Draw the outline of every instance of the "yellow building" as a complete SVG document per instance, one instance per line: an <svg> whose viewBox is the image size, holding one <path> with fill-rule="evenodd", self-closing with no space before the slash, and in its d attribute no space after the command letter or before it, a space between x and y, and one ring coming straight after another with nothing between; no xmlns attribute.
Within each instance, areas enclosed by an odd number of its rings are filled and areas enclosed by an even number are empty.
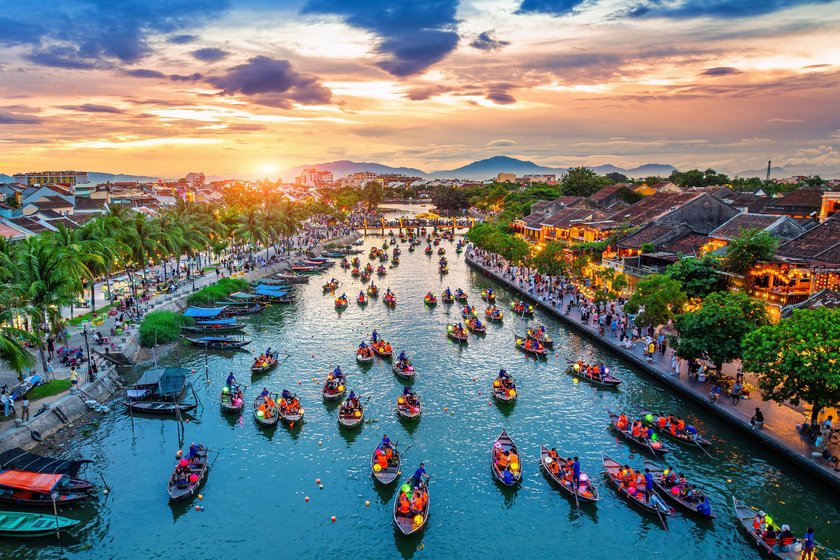
<svg viewBox="0 0 840 560"><path fill-rule="evenodd" d="M78 183L88 183L87 172L65 171L47 171L43 172L20 173L13 176L15 182L28 185L42 185L61 184L74 186Z"/></svg>

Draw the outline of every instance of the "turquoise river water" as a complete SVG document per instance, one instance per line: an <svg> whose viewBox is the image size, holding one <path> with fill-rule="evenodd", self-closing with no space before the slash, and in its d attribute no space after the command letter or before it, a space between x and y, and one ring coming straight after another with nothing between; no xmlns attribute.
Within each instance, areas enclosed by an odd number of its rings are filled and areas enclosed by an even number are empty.
<svg viewBox="0 0 840 560"><path fill-rule="evenodd" d="M503 323L489 325L486 336L460 347L446 338L445 325L461 318L458 305L426 308L421 299L429 289L438 295L447 286L464 288L481 311L480 291L494 282L470 270L449 241L444 243L452 272L440 277L434 257L403 249L402 263L376 282L383 289L390 286L399 297L396 309L388 309L379 299L362 309L353 302L361 283L337 267L297 288L296 302L245 319L252 342L248 352L206 354L209 381L205 380L205 352L182 345L159 359L160 364L196 369L191 380L203 404L186 427L186 444L200 441L215 451L201 501L170 505L165 488L179 444L175 421L128 416L116 405L92 436L72 444L73 453L96 461L87 476L98 482L100 473L112 488L110 494L62 514L84 521L58 545L54 539L0 543L0 558L73 559L385 558L458 559L501 556L598 558L631 560L709 558L748 559L759 556L736 531L731 508L732 495L762 508L801 535L807 525L814 525L824 558L835 556L840 548L840 506L834 492L718 420L539 311L531 323L543 323L555 340L555 351L544 362L528 358L513 347L513 332L522 332L529 321L507 315ZM604 408L626 409L640 405L688 417L713 443L711 459L698 450L677 447L669 462L708 492L719 518L709 523L677 514L666 533L657 521L624 502L601 475L601 453L640 468L645 457L610 432ZM369 457L384 432L404 450L403 479L423 460L430 475L431 514L423 534L406 538L396 534L390 518L396 487L380 488L370 478ZM355 347L374 329L411 356L418 372L413 386L425 406L421 419L412 425L398 419L393 406L403 386L381 359L365 369L354 362ZM540 443L580 456L584 469L601 488L601 502L576 510L574 501L552 487L538 469ZM261 387L298 392L306 412L303 425L265 430L254 423L249 404ZM352 433L338 428L336 404L322 401L321 388L327 369L339 363L347 374L349 387L369 399L364 427ZM504 427L520 447L525 479L517 490L504 489L490 477L490 445ZM624 381L619 391L601 391L566 376L564 356L605 360ZM224 416L216 399L229 370L250 386L244 417ZM519 400L509 408L498 407L489 397L491 381L501 366L516 376L519 387ZM250 380L251 348L258 352L269 346L291 353L273 373ZM351 299L350 307L339 315L321 285L333 274ZM500 289L498 305L507 311L514 294ZM383 243L381 237L370 236L364 248Z"/></svg>

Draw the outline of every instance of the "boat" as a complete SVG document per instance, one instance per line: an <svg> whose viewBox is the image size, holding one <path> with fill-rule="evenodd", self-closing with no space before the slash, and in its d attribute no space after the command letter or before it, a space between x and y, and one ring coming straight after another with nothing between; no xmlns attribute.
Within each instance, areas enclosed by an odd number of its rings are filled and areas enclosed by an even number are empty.
<svg viewBox="0 0 840 560"><path fill-rule="evenodd" d="M351 276L356 277L360 276L361 273L358 267L351 269Z"/></svg>
<svg viewBox="0 0 840 560"><path fill-rule="evenodd" d="M281 394L281 398L278 400L280 418L292 428L296 422L302 421L304 414L304 410L301 405L297 395L291 395L288 391L284 390Z"/></svg>
<svg viewBox="0 0 840 560"><path fill-rule="evenodd" d="M454 303L455 299L452 293L451 292L449 293L445 292L441 294L441 299L442 303L446 304L450 304Z"/></svg>
<svg viewBox="0 0 840 560"><path fill-rule="evenodd" d="M53 508L55 503L59 508L75 504L90 498L91 494L87 491L72 491L71 478L65 474L56 474L33 472L11 469L0 472L0 502L12 504L18 506Z"/></svg>
<svg viewBox="0 0 840 560"><path fill-rule="evenodd" d="M468 341L468 337L467 330L463 328L463 327L459 329L457 325L448 324L447 327L447 332L448 336L454 340L458 341L459 343Z"/></svg>
<svg viewBox="0 0 840 560"><path fill-rule="evenodd" d="M526 317L532 317L534 314L534 307L522 300L511 302L511 308L514 313L521 316Z"/></svg>
<svg viewBox="0 0 840 560"><path fill-rule="evenodd" d="M532 340L535 340L541 343L548 348L553 347L554 342L553 338L548 335L545 331L545 327L541 325L535 329L529 327L526 331L526 337Z"/></svg>
<svg viewBox="0 0 840 560"><path fill-rule="evenodd" d="M463 318L476 317L477 315L476 311L474 307L469 305L466 305L462 307L461 313Z"/></svg>
<svg viewBox="0 0 840 560"><path fill-rule="evenodd" d="M352 403L349 398L343 402L339 410L338 419L340 426L347 428L355 428L361 425L364 419L364 407L361 402L359 397L355 397Z"/></svg>
<svg viewBox="0 0 840 560"><path fill-rule="evenodd" d="M378 297L379 292L379 288L374 285L372 285L368 287L367 292L370 297Z"/></svg>
<svg viewBox="0 0 840 560"><path fill-rule="evenodd" d="M335 299L335 308L338 310L342 310L347 308L349 303L348 298L344 295L343 295Z"/></svg>
<svg viewBox="0 0 840 560"><path fill-rule="evenodd" d="M698 509L698 504L690 501L680 495L679 491L674 494L674 489L679 490L679 486L672 484L667 478L671 468L666 468L664 471L654 464L645 459L645 465L650 471L653 476L654 485L665 499L673 503L683 510L701 518L710 519L717 518L712 510L707 514ZM700 489L695 488L695 491L699 491L704 497L706 493Z"/></svg>
<svg viewBox="0 0 840 560"><path fill-rule="evenodd" d="M404 360L398 360L393 364L392 368L395 374L399 377L406 379L413 379L415 375L415 368L407 358Z"/></svg>
<svg viewBox="0 0 840 560"><path fill-rule="evenodd" d="M550 456L550 449L543 444L540 448L540 465L543 472L555 486L574 498L576 495L576 501L584 503L596 503L599 499L598 489L590 481L586 473L581 472L580 477L580 484L577 489L574 487L571 473L562 463L558 463L559 468L557 473L553 472L551 467L552 463L557 462Z"/></svg>
<svg viewBox="0 0 840 560"><path fill-rule="evenodd" d="M261 394L256 397L253 404L254 418L258 424L265 426L273 427L278 423L279 417L279 408L276 403L277 393L269 393L266 398Z"/></svg>
<svg viewBox="0 0 840 560"><path fill-rule="evenodd" d="M0 515L0 536L15 538L30 538L51 536L75 527L80 521L50 514L43 514L28 512L2 511Z"/></svg>
<svg viewBox="0 0 840 560"><path fill-rule="evenodd" d="M194 410L198 407L198 402L192 403L183 403L178 401L186 391L188 370L180 368L152 368L143 373L140 379L130 388L126 390L126 399L122 402L130 412L158 415L176 415Z"/></svg>
<svg viewBox="0 0 840 560"><path fill-rule="evenodd" d="M443 264L445 265L439 265L439 273L442 274L448 274L449 270L448 265Z"/></svg>
<svg viewBox="0 0 840 560"><path fill-rule="evenodd" d="M301 284L309 282L309 276L303 276L292 273L279 273L273 276L278 279L283 280L291 284Z"/></svg>
<svg viewBox="0 0 840 560"><path fill-rule="evenodd" d="M244 398L236 398L236 395L240 389L244 395L245 387L238 384L231 387L223 386L219 399L222 412L227 413L241 413L244 407Z"/></svg>
<svg viewBox="0 0 840 560"><path fill-rule="evenodd" d="M386 305L393 307L396 305L397 301L396 296L393 292L387 291L385 295L383 296L383 300Z"/></svg>
<svg viewBox="0 0 840 560"><path fill-rule="evenodd" d="M264 374L274 369L278 364L278 358L279 352L275 351L274 352L270 352L261 355L256 358L250 369L252 374Z"/></svg>
<svg viewBox="0 0 840 560"><path fill-rule="evenodd" d="M409 389L408 388L409 393L404 393L397 398L397 412L400 417L407 420L417 420L421 415L421 404L418 396Z"/></svg>
<svg viewBox="0 0 840 560"><path fill-rule="evenodd" d="M460 302L466 302L468 298L468 294L459 288L455 290L455 299Z"/></svg>
<svg viewBox="0 0 840 560"><path fill-rule="evenodd" d="M202 321L198 321L193 325L186 325L181 327L181 331L203 334L238 332L244 330L245 325L234 318L219 318L214 320Z"/></svg>
<svg viewBox="0 0 840 560"><path fill-rule="evenodd" d="M570 364L566 371L567 374L592 384L607 388L616 388L621 384L621 380L611 375L607 367L602 375L598 365L593 365L585 364L580 361Z"/></svg>
<svg viewBox="0 0 840 560"><path fill-rule="evenodd" d="M193 497L205 480L209 469L208 463L207 450L202 444L196 447L196 453L193 459L189 459L185 457L179 459L174 471L168 482L168 492L170 501L176 502L186 500Z"/></svg>
<svg viewBox="0 0 840 560"><path fill-rule="evenodd" d="M394 267L400 263L400 259L398 255L397 257L396 255L391 258L391 262Z"/></svg>
<svg viewBox="0 0 840 560"><path fill-rule="evenodd" d="M753 528L753 521L760 511L748 505L733 496L733 505L736 519L739 527L749 540L761 553L770 558L780 560L799 560L802 556L802 551L792 551L788 552L776 551L774 547L765 543L761 535L755 532Z"/></svg>
<svg viewBox="0 0 840 560"><path fill-rule="evenodd" d="M671 451L664 443L652 438L649 440L643 436L639 439L633 437L630 426L624 429L618 428L619 416L608 410L606 411L614 428L628 441L632 443L636 446L654 453L654 455L667 453Z"/></svg>
<svg viewBox="0 0 840 560"><path fill-rule="evenodd" d="M369 298L362 293L361 293L357 296L356 301L357 299L357 304L361 306L365 306L369 303Z"/></svg>
<svg viewBox="0 0 840 560"><path fill-rule="evenodd" d="M501 376L497 376L494 380L492 386L492 393L494 398L498 401L506 404L515 401L517 396L517 392L515 379L509 377L505 378Z"/></svg>
<svg viewBox="0 0 840 560"><path fill-rule="evenodd" d="M697 433L692 434L687 431L672 433L668 427L661 428L657 420L663 416L662 414L654 413L645 410L641 410L640 413L645 424L652 426L656 433L684 445L696 448L697 446L704 447L712 446L712 442ZM671 416L665 416L667 419Z"/></svg>
<svg viewBox="0 0 840 560"><path fill-rule="evenodd" d="M384 444L380 441L371 457L371 469L373 478L381 484L388 485L394 482L398 478L401 473L400 469L401 463L400 458L400 454L397 450L395 445L391 445L391 455L390 460L382 461L387 465L383 467L378 460L380 453L386 454L386 450L382 448Z"/></svg>
<svg viewBox="0 0 840 560"><path fill-rule="evenodd" d="M237 339L229 337L222 337L206 336L197 338L193 338L182 335L182 336L193 345L213 349L220 349L224 350L239 349L251 343L251 339Z"/></svg>
<svg viewBox="0 0 840 560"><path fill-rule="evenodd" d="M380 338L375 342L370 342L370 347L375 354L381 358L388 359L392 357L393 351L391 345L386 341Z"/></svg>
<svg viewBox="0 0 840 560"><path fill-rule="evenodd" d="M400 514L398 510L400 494L404 493L410 496L412 480L411 477L404 482L395 498L393 509L393 519L395 525L402 535L408 536L420 532L425 526L428 520L430 508L430 496L427 483L421 482L419 487L424 491L427 498L422 512L413 512L408 516Z"/></svg>
<svg viewBox="0 0 840 560"><path fill-rule="evenodd" d="M511 487L518 485L522 479L522 471L519 456L518 448L504 429L494 442L491 451L491 470L495 479L502 484L506 486ZM514 454L515 458L510 461L510 471L513 476L511 483L505 483L503 472L498 466L498 456L506 452Z"/></svg>
<svg viewBox="0 0 840 560"><path fill-rule="evenodd" d="M326 291L330 291L334 290L338 288L340 283L336 280L334 279L329 282L323 285L323 290Z"/></svg>
<svg viewBox="0 0 840 560"><path fill-rule="evenodd" d="M625 487L622 478L622 472L623 468L621 464L604 455L603 460L604 471L607 476L620 495L644 511L658 516L662 521L663 526L667 529L667 523L665 520L668 516L674 514L675 510L669 507L655 491L652 492L652 499L650 503L646 500L644 489L637 492L635 487Z"/></svg>
<svg viewBox="0 0 840 560"><path fill-rule="evenodd" d="M525 352L539 357L546 357L549 353L545 346L538 342L528 339L519 335L515 335L515 343L516 347Z"/></svg>
<svg viewBox="0 0 840 560"><path fill-rule="evenodd" d="M437 252L438 255L445 255L445 248L441 247L440 247Z"/></svg>
<svg viewBox="0 0 840 560"><path fill-rule="evenodd" d="M433 254L433 250L431 246L427 246L424 250L424 253L427 255L431 255Z"/></svg>
<svg viewBox="0 0 840 560"><path fill-rule="evenodd" d="M346 379L343 375L337 376L333 374L329 374L322 389L322 395L324 400L333 401L338 400L346 393Z"/></svg>
<svg viewBox="0 0 840 560"><path fill-rule="evenodd" d="M0 469L8 469L35 473L58 474L68 475L69 479L60 481L59 487L63 489L71 489L75 491L84 491L93 489L94 485L88 481L79 480L79 473L82 467L94 462L86 459L69 460L43 456L16 447L0 453Z"/></svg>
<svg viewBox="0 0 840 560"><path fill-rule="evenodd" d="M485 308L485 317L489 320L495 322L501 322L503 319L503 312L499 308L494 305Z"/></svg>
<svg viewBox="0 0 840 560"><path fill-rule="evenodd" d="M481 299L486 302L491 303L495 302L496 298L496 294L493 290L488 288L481 292Z"/></svg>
<svg viewBox="0 0 840 560"><path fill-rule="evenodd" d="M367 272L368 271L363 271L360 277L360 280L363 282L367 282L371 277L371 273Z"/></svg>
<svg viewBox="0 0 840 560"><path fill-rule="evenodd" d="M481 334L486 333L486 326L480 322L478 318L473 316L465 319L465 325L470 331L474 333Z"/></svg>
<svg viewBox="0 0 840 560"><path fill-rule="evenodd" d="M358 348L356 354L356 360L360 363L371 363L374 358L374 353L370 346L365 345L365 346Z"/></svg>
<svg viewBox="0 0 840 560"><path fill-rule="evenodd" d="M429 306L433 306L437 304L437 299L431 292L425 295L424 298L424 303Z"/></svg>
<svg viewBox="0 0 840 560"><path fill-rule="evenodd" d="M387 273L387 269L383 266L380 265L377 269L377 275L381 277L386 275Z"/></svg>
<svg viewBox="0 0 840 560"><path fill-rule="evenodd" d="M256 314L264 310L267 306L261 303L250 303L246 302L242 303L238 303L228 301L224 302L217 302L217 304L225 305L226 307L223 316L228 317L233 317L245 315L251 315Z"/></svg>

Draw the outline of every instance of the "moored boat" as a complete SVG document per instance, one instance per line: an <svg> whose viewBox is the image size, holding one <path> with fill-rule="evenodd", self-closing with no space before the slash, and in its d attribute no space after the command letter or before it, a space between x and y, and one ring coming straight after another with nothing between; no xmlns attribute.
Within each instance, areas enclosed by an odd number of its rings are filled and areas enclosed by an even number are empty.
<svg viewBox="0 0 840 560"><path fill-rule="evenodd" d="M518 448L510 436L504 429L496 439L491 449L491 470L495 479L502 484L509 487L517 486L522 481L522 466L520 462Z"/></svg>
<svg viewBox="0 0 840 560"><path fill-rule="evenodd" d="M53 508L54 503L60 507L68 506L89 499L92 495L87 491L72 492L71 478L65 474L57 474L32 472L11 469L0 472L0 502L31 507L44 507Z"/></svg>
<svg viewBox="0 0 840 560"><path fill-rule="evenodd" d="M251 343L251 339L244 339L240 338L207 336L197 338L193 338L182 335L182 337L188 341L193 345L211 349L228 350L240 349Z"/></svg>
<svg viewBox="0 0 840 560"><path fill-rule="evenodd" d="M78 525L80 521L50 514L42 514L30 512L0 511L0 536L15 538L30 538L50 536L70 529Z"/></svg>
<svg viewBox="0 0 840 560"><path fill-rule="evenodd" d="M556 487L562 490L574 498L576 496L577 502L588 503L596 503L599 499L598 489L590 482L588 474L581 472L580 475L579 485L575 488L572 471L565 465L568 460L559 455L553 456L552 451L543 444L540 448L540 461L541 469L553 484Z"/></svg>

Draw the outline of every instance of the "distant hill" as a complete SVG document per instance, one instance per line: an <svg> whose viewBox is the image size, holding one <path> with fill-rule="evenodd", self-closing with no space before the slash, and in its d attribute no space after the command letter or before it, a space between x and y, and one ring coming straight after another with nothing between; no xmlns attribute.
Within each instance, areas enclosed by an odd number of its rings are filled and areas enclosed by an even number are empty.
<svg viewBox="0 0 840 560"><path fill-rule="evenodd" d="M527 174L563 174L566 169L553 168L541 166L533 162L505 156L497 156L474 162L456 169L436 171L430 174L433 178L451 178L477 180L491 179L500 173L514 173L519 176Z"/></svg>
<svg viewBox="0 0 840 560"><path fill-rule="evenodd" d="M668 177L676 168L668 164L645 164L622 172L629 177L637 178L653 176Z"/></svg>
<svg viewBox="0 0 840 560"><path fill-rule="evenodd" d="M284 181L293 181L295 177L299 176L303 169L307 167L316 167L320 170L326 170L332 172L335 178L339 178L357 172L370 172L384 174L402 174L410 176L428 177L428 173L415 168L403 167L394 167L383 164L372 162L357 162L346 160L337 161L298 166L285 170L281 175Z"/></svg>

